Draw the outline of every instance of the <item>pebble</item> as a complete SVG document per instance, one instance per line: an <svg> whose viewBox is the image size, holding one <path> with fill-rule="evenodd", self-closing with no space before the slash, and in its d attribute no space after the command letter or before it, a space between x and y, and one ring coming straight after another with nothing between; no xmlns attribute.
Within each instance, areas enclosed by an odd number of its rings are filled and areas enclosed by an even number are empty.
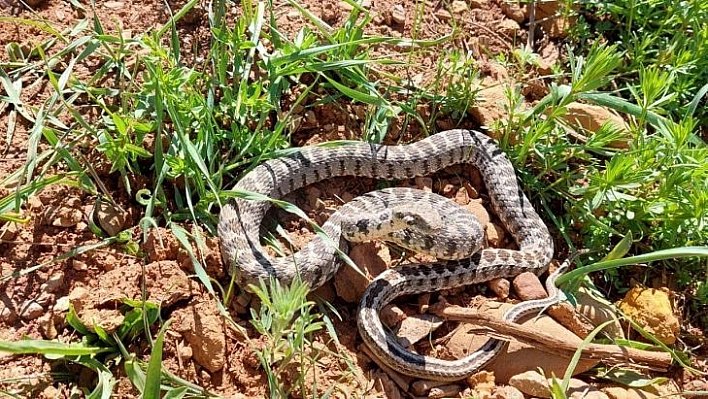
<svg viewBox="0 0 708 399"><path fill-rule="evenodd" d="M424 396L433 388L441 386L448 384L448 383L443 381L421 380L416 380L411 386L411 390L414 395L419 396Z"/></svg>
<svg viewBox="0 0 708 399"><path fill-rule="evenodd" d="M118 206L109 203L108 201L103 200L101 201L97 201L96 206L97 208L95 212L96 218L102 229L111 236L114 236L121 232L127 223L128 217L128 213Z"/></svg>
<svg viewBox="0 0 708 399"><path fill-rule="evenodd" d="M515 387L524 394L541 398L550 398L550 392L548 383L545 377L536 371L528 371L523 373L512 376L509 380L509 385Z"/></svg>
<svg viewBox="0 0 708 399"><path fill-rule="evenodd" d="M60 271L52 275L43 285L43 291L50 292L56 292L60 288L63 283L65 276L64 272Z"/></svg>
<svg viewBox="0 0 708 399"><path fill-rule="evenodd" d="M399 4L398 4L393 7L393 8L391 16L393 22L397 24L404 24L406 19L406 14L403 5Z"/></svg>
<svg viewBox="0 0 708 399"><path fill-rule="evenodd" d="M429 336L434 331L442 325L443 321L437 316L429 314L425 314L421 315L410 316L401 321L401 325L396 334L398 342L405 347L409 347L424 338Z"/></svg>
<svg viewBox="0 0 708 399"><path fill-rule="evenodd" d="M624 298L617 303L618 308L633 320L658 339L664 344L671 345L675 343L677 335L680 329L680 324L678 319L674 314L672 307L668 289L656 289L640 287L636 287L628 291Z"/></svg>
<svg viewBox="0 0 708 399"><path fill-rule="evenodd" d="M468 10L468 7L465 1L459 0L454 0L451 5L451 9L454 14L458 15Z"/></svg>
<svg viewBox="0 0 708 399"><path fill-rule="evenodd" d="M389 304L382 308L380 312L380 319L382 323L390 327L395 326L406 318L408 316L398 306Z"/></svg>
<svg viewBox="0 0 708 399"><path fill-rule="evenodd" d="M444 385L432 388L429 392L427 398L432 398L457 397L463 388L459 385L453 384Z"/></svg>
<svg viewBox="0 0 708 399"><path fill-rule="evenodd" d="M516 388L508 385L499 386L495 389L494 393L496 399L524 399L524 396L522 392Z"/></svg>
<svg viewBox="0 0 708 399"><path fill-rule="evenodd" d="M503 246L505 236L504 229L494 223L491 222L486 224L486 229L485 227L487 239L488 244L492 247L498 248Z"/></svg>
<svg viewBox="0 0 708 399"><path fill-rule="evenodd" d="M35 319L40 316L44 313L44 308L40 304L33 300L28 300L21 308L20 317L26 320L31 320Z"/></svg>
<svg viewBox="0 0 708 399"><path fill-rule="evenodd" d="M508 279L502 278L495 278L497 279L490 280L487 284L490 289L496 294L499 299L505 299L509 297L510 289L511 284Z"/></svg>
<svg viewBox="0 0 708 399"><path fill-rule="evenodd" d="M65 312L69 310L70 300L69 296L64 296L57 299L53 307L53 311L56 312Z"/></svg>
<svg viewBox="0 0 708 399"><path fill-rule="evenodd" d="M525 272L516 276L513 280L512 285L519 298L525 301L531 300L542 299L548 296L543 286L536 275L530 272Z"/></svg>
<svg viewBox="0 0 708 399"><path fill-rule="evenodd" d="M490 221L490 217L488 212L484 206L482 205L480 201L473 201L475 200L469 202L466 206L467 210L469 210L478 220L482 226L486 226Z"/></svg>

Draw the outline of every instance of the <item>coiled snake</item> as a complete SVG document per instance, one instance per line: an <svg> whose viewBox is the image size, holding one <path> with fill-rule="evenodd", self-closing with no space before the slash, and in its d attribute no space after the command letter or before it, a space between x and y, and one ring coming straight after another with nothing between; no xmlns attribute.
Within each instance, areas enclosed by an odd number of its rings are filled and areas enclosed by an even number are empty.
<svg viewBox="0 0 708 399"><path fill-rule="evenodd" d="M397 371L416 377L438 380L458 380L477 371L492 359L504 346L503 342L492 339L481 349L462 359L447 361L411 353L386 332L378 317L378 311L395 297L480 283L501 277L512 277L527 271L540 274L545 271L553 255L553 243L547 228L519 187L512 164L491 138L479 132L466 130L448 130L409 145L394 146L360 143L349 145L304 147L292 154L267 161L246 174L234 189L262 194L271 198L279 198L301 187L336 176L358 176L390 180L406 179L427 175L454 164L468 163L479 169L495 212L518 245L518 250L490 248L477 251L481 243L481 228L435 195L407 189L391 189L370 193L345 204L321 226L332 241L328 243L318 235L292 256L273 258L266 255L260 244L259 231L261 223L271 203L267 201L236 198L222 208L218 226L223 259L241 287L274 277L286 285L298 275L314 289L333 277L342 263L336 249L347 250L347 241L342 235L365 240L368 230L379 228L384 236L402 245L419 251L435 245L443 245L434 256L453 260L431 264L405 265L384 272L369 285L362 298L358 316L359 332L376 357ZM391 231L397 223L409 228L419 223L417 216L430 210L438 210L443 219L429 223L443 225L453 239L444 238L438 226L425 226L420 230L433 232L432 236L442 238L443 244L435 243L413 228ZM522 303L505 315L505 319L515 321L523 314L547 303ZM548 284L551 290L554 275Z"/></svg>

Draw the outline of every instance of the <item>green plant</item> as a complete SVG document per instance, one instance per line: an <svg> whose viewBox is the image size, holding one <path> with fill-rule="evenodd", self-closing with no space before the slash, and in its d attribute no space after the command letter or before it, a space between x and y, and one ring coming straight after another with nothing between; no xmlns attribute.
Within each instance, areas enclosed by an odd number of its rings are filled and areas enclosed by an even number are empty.
<svg viewBox="0 0 708 399"><path fill-rule="evenodd" d="M296 279L290 286L285 287L273 278L268 284L261 282L260 286L249 286L260 301L260 310L251 309L252 323L258 333L265 337L265 344L261 347L253 348L268 378L268 382L271 398L290 397L293 389L298 388L304 396L311 388L316 391L315 387L308 387L305 379L309 372L316 369L317 350L313 351L312 336L326 325L313 311L315 303L307 300L308 288L307 284ZM285 378L287 371L293 368L297 369L297 379L290 384Z"/></svg>

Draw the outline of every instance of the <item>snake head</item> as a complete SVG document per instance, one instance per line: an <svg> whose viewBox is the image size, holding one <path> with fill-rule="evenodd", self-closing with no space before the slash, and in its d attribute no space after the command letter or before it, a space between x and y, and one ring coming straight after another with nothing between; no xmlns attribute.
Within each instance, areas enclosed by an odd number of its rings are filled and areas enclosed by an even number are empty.
<svg viewBox="0 0 708 399"><path fill-rule="evenodd" d="M393 208L392 215L395 223L401 228L419 231L423 233L433 233L443 228L443 221L442 217L438 211L428 204L420 203L408 203L399 205Z"/></svg>

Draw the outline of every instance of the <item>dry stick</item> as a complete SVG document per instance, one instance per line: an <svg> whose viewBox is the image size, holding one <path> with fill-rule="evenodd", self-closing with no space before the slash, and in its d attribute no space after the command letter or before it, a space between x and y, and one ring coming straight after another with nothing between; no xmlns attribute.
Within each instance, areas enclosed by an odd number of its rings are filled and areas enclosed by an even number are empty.
<svg viewBox="0 0 708 399"><path fill-rule="evenodd" d="M529 9L529 30L527 40L527 51L534 51L534 40L536 24L535 17L535 0L530 0L528 5Z"/></svg>
<svg viewBox="0 0 708 399"><path fill-rule="evenodd" d="M571 356L577 349L577 344L564 341L535 329L518 324L507 322L492 316L471 309L439 303L432 306L430 311L437 315L448 319L475 323L489 327L499 333L513 337L519 341L535 346L539 345L544 347L547 352ZM670 354L663 352L656 352L603 344L588 344L582 351L582 358L599 359L606 363L634 362L665 370L670 366L672 359Z"/></svg>

